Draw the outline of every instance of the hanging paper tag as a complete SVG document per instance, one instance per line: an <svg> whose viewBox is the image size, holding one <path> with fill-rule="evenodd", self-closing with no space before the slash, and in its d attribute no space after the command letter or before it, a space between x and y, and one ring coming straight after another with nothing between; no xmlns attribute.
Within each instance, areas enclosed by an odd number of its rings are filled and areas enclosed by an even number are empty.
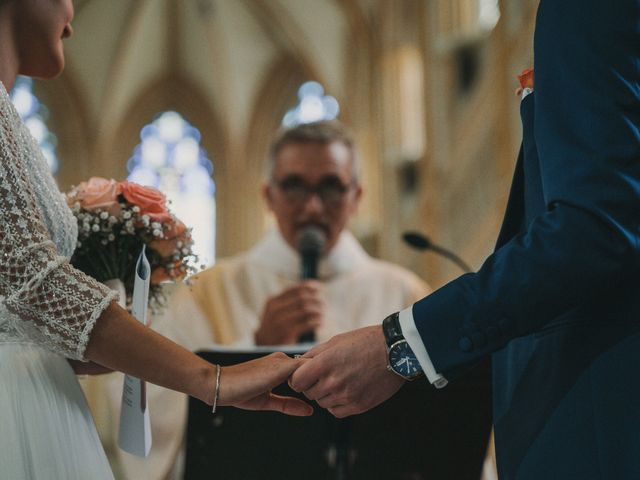
<svg viewBox="0 0 640 480"><path fill-rule="evenodd" d="M146 383L142 380L129 375L125 375L123 389L118 443L121 449L131 454L141 457L148 456L152 443L150 420L146 395ZM146 326L150 276L150 265L145 255L145 246L144 246L136 264L132 306L132 315Z"/></svg>

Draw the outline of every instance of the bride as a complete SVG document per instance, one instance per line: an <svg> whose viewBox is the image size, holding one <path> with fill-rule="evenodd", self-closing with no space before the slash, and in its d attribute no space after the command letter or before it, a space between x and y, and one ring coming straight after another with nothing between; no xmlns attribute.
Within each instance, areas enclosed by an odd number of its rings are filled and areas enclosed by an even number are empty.
<svg viewBox="0 0 640 480"><path fill-rule="evenodd" d="M57 189L39 149L10 102L8 94L18 74L44 78L56 77L64 67L63 40L72 35L73 0L0 0L0 385L0 466L3 478L84 480L113 478L82 393L74 374L107 370L118 370L168 388L189 394L209 404L228 405L254 410L274 410L293 415L309 415L312 409L302 401L273 395L271 389L288 378L302 360L292 359L283 354L274 354L251 362L222 368L219 377L217 368L140 324L114 302L114 293L72 267L68 261L75 247L76 222Z"/></svg>

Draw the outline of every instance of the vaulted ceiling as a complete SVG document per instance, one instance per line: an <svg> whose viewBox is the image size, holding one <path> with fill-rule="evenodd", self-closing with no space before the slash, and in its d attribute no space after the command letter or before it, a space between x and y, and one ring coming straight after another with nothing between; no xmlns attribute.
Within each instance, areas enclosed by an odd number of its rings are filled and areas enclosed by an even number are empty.
<svg viewBox="0 0 640 480"><path fill-rule="evenodd" d="M260 197L261 167L271 139L285 112L297 103L296 90L305 80L318 80L341 105L341 117L353 130L365 162L363 178L367 189L354 229L382 257L427 269L441 280L451 273L450 266L408 257L399 237L403 229L422 227L471 259L481 259L491 247L502 211L520 133L517 102L513 100L514 74L532 63L531 41L537 0L500 0L500 19L495 28L470 36L461 30L460 12L473 12L481 0L75 0L74 36L66 42L67 68L58 81L37 83L35 91L50 110L50 125L57 137L61 167L58 180L63 189L92 175L125 178L127 160L140 140L139 130L163 110L177 110L202 132L202 145L213 161L218 209L216 240L220 255L235 253L255 242L266 226L265 208Z"/></svg>
<svg viewBox="0 0 640 480"><path fill-rule="evenodd" d="M76 87L91 118L98 119L98 125L121 121L131 105L148 89L163 78L180 77L202 94L217 117L223 119L232 136L247 124L257 98L273 70L283 58L291 59L297 64L303 76L319 80L338 99L344 92L345 43L349 41L348 29L363 18L368 2L341 0L76 0L75 35L66 45L68 66L65 75Z"/></svg>

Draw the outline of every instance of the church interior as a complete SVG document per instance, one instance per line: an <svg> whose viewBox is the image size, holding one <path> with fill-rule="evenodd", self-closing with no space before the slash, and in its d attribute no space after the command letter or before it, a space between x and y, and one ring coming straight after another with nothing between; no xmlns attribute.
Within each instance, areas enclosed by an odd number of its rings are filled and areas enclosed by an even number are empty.
<svg viewBox="0 0 640 480"><path fill-rule="evenodd" d="M260 195L270 142L280 127L336 117L352 131L362 163L363 198L350 229L370 255L408 268L436 289L461 274L460 267L443 256L411 249L403 240L403 232L416 231L460 256L475 270L492 251L503 217L521 137L517 74L532 66L537 0L75 0L74 36L65 42L66 68L55 81L19 80L14 93L28 123L43 147L62 192L92 176L142 182L163 189L186 224L193 226L197 250L205 266L248 249L275 223ZM94 407L98 393L88 382L85 389Z"/></svg>
<svg viewBox="0 0 640 480"><path fill-rule="evenodd" d="M640 478L640 387L633 381L640 359L640 215L640 0L0 0L0 479L125 480L500 480Z"/></svg>
<svg viewBox="0 0 640 480"><path fill-rule="evenodd" d="M516 75L533 64L532 40L536 1L449 0L75 0L74 36L66 43L67 64L63 74L53 82L35 81L31 89L45 110L43 118L55 145L57 180L62 191L94 175L122 180L135 170L135 151L141 147L141 131L165 112L175 112L196 131L212 182L207 191L214 196L214 212L202 221L209 263L249 247L272 222L259 195L269 142L288 114L301 106L300 86L311 81L308 115L323 114L323 99L330 100L328 109L352 130L363 162L364 199L350 228L371 254L410 268L436 288L460 274L457 266L443 257L410 250L402 241L402 232L414 229L458 254L476 269L493 248L504 210L521 133Z"/></svg>

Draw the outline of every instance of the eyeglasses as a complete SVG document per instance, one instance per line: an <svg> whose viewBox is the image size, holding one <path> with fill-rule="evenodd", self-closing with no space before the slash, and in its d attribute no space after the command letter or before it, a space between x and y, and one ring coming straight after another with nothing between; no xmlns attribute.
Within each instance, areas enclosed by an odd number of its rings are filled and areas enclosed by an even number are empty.
<svg viewBox="0 0 640 480"><path fill-rule="evenodd" d="M335 207L340 205L344 200L348 192L351 190L355 183L344 184L340 179L333 177L322 180L317 186L311 186L307 184L301 179L295 176L291 176L279 181L273 180L272 184L279 188L289 202L299 205L305 204L313 194L317 194L325 206L330 207Z"/></svg>

